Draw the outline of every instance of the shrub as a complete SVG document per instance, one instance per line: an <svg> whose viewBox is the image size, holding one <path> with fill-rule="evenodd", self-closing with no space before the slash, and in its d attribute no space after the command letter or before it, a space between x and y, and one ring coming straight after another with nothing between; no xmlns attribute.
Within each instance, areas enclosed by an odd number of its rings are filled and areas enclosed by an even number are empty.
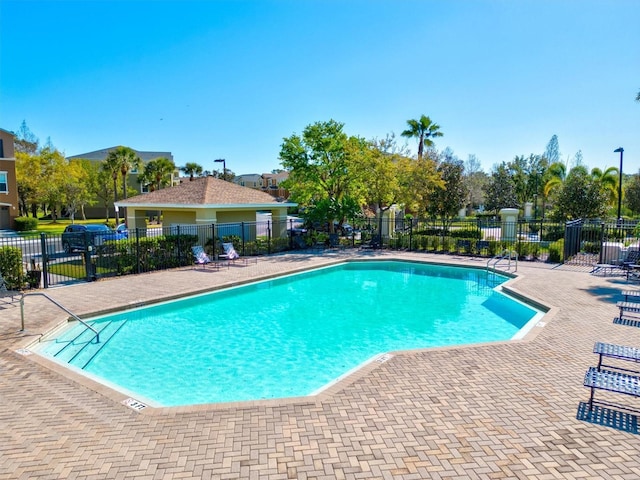
<svg viewBox="0 0 640 480"><path fill-rule="evenodd" d="M480 240L482 237L482 233L479 229L467 228L466 229L452 230L449 233L450 236L456 238L473 239Z"/></svg>
<svg viewBox="0 0 640 480"><path fill-rule="evenodd" d="M560 263L563 261L564 247L564 239L561 239L555 242L554 242L549 245L549 252L548 261L554 263Z"/></svg>
<svg viewBox="0 0 640 480"><path fill-rule="evenodd" d="M516 245L516 254L517 252L519 258L526 258L529 254L530 250L529 246L529 242L517 242Z"/></svg>
<svg viewBox="0 0 640 480"><path fill-rule="evenodd" d="M560 225L554 225L549 227L548 227L541 237L541 240L550 241L555 241L564 238L564 226Z"/></svg>
<svg viewBox="0 0 640 480"><path fill-rule="evenodd" d="M33 217L17 217L15 220L16 227L16 231L30 231L37 230L38 224L38 219Z"/></svg>
<svg viewBox="0 0 640 480"><path fill-rule="evenodd" d="M599 254L599 253L601 249L601 242L583 241L581 244L581 250L586 253L595 254Z"/></svg>
<svg viewBox="0 0 640 480"><path fill-rule="evenodd" d="M0 271L6 283L8 289L13 290L18 290L22 288L25 280L24 278L22 252L20 248L16 247L0 247Z"/></svg>

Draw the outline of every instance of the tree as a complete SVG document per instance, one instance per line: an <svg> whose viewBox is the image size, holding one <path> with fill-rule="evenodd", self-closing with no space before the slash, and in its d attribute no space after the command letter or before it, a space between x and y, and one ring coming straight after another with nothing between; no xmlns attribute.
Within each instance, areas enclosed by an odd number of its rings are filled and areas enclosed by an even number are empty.
<svg viewBox="0 0 640 480"><path fill-rule="evenodd" d="M14 145L15 143L15 147L16 153L25 153L33 155L37 153L39 149L39 141L37 137L31 132L26 123L24 119L16 135Z"/></svg>
<svg viewBox="0 0 640 480"><path fill-rule="evenodd" d="M112 150L105 159L102 164L103 171L109 174L113 182L113 187L112 191L113 195L113 203L115 204L119 198L117 197L118 187L117 183L120 173L120 166L119 159ZM116 219L116 223L119 224L120 223L119 216L119 212L117 209L115 212ZM108 219L108 213L107 216Z"/></svg>
<svg viewBox="0 0 640 480"><path fill-rule="evenodd" d="M575 166L583 165L583 155L581 150L578 150L574 156L572 165Z"/></svg>
<svg viewBox="0 0 640 480"><path fill-rule="evenodd" d="M38 190L38 197L44 204L50 208L52 221L55 222L60 212L59 207L65 203L64 190L64 184L68 175L67 163L63 154L51 146L46 146L40 150L41 178L40 186Z"/></svg>
<svg viewBox="0 0 640 480"><path fill-rule="evenodd" d="M283 139L279 157L284 168L290 172L289 178L283 183L283 187L289 189L292 198L303 206L309 207L316 217L321 216L329 225L329 229L333 232L333 220L341 221L353 211L357 177L353 175L354 163L361 160L367 147L367 142L360 138L347 136L343 130L344 124L331 120L326 122L317 122L306 127L301 136L295 134Z"/></svg>
<svg viewBox="0 0 640 480"><path fill-rule="evenodd" d="M428 197L428 201L427 212L432 216L439 216L442 220L444 224L448 225L458 214L459 210L463 207L468 196L468 190L465 185L463 177L464 166L462 161L454 157L446 159L439 164L437 170L441 177L443 184L435 188Z"/></svg>
<svg viewBox="0 0 640 480"><path fill-rule="evenodd" d="M189 176L189 180L193 182L194 176L201 176L203 173L203 167L196 163L192 162L188 162L182 167L180 167L180 170Z"/></svg>
<svg viewBox="0 0 640 480"><path fill-rule="evenodd" d="M88 175L88 187L94 198L97 198L97 203L104 207L105 213L105 217L108 221L110 217L109 206L114 197L114 193L117 192L117 185L112 185L113 176L108 170L104 168L104 163L98 164L88 160L85 165Z"/></svg>
<svg viewBox="0 0 640 480"><path fill-rule="evenodd" d="M551 138L546 147L545 151L544 156L550 164L560 162L561 156L559 148L558 136L554 134Z"/></svg>
<svg viewBox="0 0 640 480"><path fill-rule="evenodd" d="M596 167L591 170L591 177L599 186L601 190L606 196L608 205L611 206L617 201L618 194L619 172L618 168L614 167L608 167L603 171Z"/></svg>
<svg viewBox="0 0 640 480"><path fill-rule="evenodd" d="M600 184L592 177L584 166L579 166L573 168L569 173L558 195L557 202L553 211L553 217L560 221L583 218L589 218L600 217L605 214L607 207L607 197L601 188Z"/></svg>
<svg viewBox="0 0 640 480"><path fill-rule="evenodd" d="M151 190L158 190L165 186L170 185L175 167L174 162L165 157L159 157L161 158L154 159L148 162L145 166L143 174L140 176L139 180L145 183L150 183L152 186Z"/></svg>
<svg viewBox="0 0 640 480"><path fill-rule="evenodd" d="M626 187L624 193L623 197L626 205L635 215L640 214L640 172L633 175Z"/></svg>
<svg viewBox="0 0 640 480"><path fill-rule="evenodd" d="M515 190L515 185L509 171L508 165L504 162L496 167L495 167L485 188L486 210L493 211L497 214L500 209L505 208L513 208L518 206Z"/></svg>
<svg viewBox="0 0 640 480"><path fill-rule="evenodd" d="M516 198L516 204L523 205L532 198L532 194L529 190L529 160L523 155L519 156L516 156L513 161L509 162L507 166L512 181L514 186L514 191Z"/></svg>
<svg viewBox="0 0 640 480"><path fill-rule="evenodd" d="M470 210L472 210L483 203L484 195L484 188L488 181L488 177L484 171L482 170L480 162L474 154L470 154L464 165L463 180L468 193L468 197L466 203Z"/></svg>
<svg viewBox="0 0 640 480"><path fill-rule="evenodd" d="M116 187L117 174L118 170L122 178L122 184L123 198L127 200L127 176L130 171L134 169L140 169L142 165L142 161L134 150L128 147L123 146L119 146L109 152L105 161L106 167L113 175L114 183ZM116 210L116 220L119 224L119 215ZM114 203L117 202L117 194L114 193Z"/></svg>
<svg viewBox="0 0 640 480"><path fill-rule="evenodd" d="M401 133L401 135L410 138L418 138L418 160L422 159L424 150L424 146L430 147L434 145L434 142L430 138L440 137L444 135L439 131L440 126L432 122L428 116L422 115L419 120L412 119L407 121L408 126L409 128Z"/></svg>
<svg viewBox="0 0 640 480"><path fill-rule="evenodd" d="M378 231L380 232L382 228L383 213L389 210L393 205L401 202L404 195L404 185L402 181L403 176L401 173L407 166L409 159L397 152L403 150L396 145L395 136L388 136L382 140L373 139L369 142L368 149L363 153L361 161L354 163L353 174L358 180L357 185L362 198L360 202L362 206L366 205L373 207L378 214Z"/></svg>
<svg viewBox="0 0 640 480"><path fill-rule="evenodd" d="M20 214L26 216L30 211L33 217L37 217L37 210L39 202L39 192L43 183L41 157L35 154L31 154L23 151L17 151L15 155L16 157L16 168L17 186Z"/></svg>
<svg viewBox="0 0 640 480"><path fill-rule="evenodd" d="M66 164L65 170L61 187L64 204L73 223L75 219L75 215L78 210L82 210L84 218L84 205L90 202L92 197L89 188L89 172L85 165L89 161L76 160Z"/></svg>

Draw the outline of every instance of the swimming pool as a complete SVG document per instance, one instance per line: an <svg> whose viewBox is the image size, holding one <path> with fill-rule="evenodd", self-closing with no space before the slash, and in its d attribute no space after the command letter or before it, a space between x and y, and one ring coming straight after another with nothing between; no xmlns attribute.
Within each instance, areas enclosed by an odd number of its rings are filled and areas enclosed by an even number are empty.
<svg viewBox="0 0 640 480"><path fill-rule="evenodd" d="M351 262L95 318L88 322L101 332L99 344L92 340L92 333L81 325L75 325L43 343L40 353L152 405L169 406L303 396L316 392L342 375L385 352L511 339L540 312L508 297L494 288L508 278L475 269L396 261Z"/></svg>

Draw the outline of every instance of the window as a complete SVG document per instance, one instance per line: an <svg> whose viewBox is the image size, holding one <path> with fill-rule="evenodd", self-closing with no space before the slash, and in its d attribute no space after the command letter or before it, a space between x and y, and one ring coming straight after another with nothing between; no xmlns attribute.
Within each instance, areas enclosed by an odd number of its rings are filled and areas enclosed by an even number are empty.
<svg viewBox="0 0 640 480"><path fill-rule="evenodd" d="M0 172L0 193L8 193L8 176L7 172Z"/></svg>

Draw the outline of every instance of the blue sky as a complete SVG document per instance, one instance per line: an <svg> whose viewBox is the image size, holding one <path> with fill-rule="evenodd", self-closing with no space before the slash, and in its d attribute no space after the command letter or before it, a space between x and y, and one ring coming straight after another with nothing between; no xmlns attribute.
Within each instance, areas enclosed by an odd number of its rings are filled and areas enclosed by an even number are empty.
<svg viewBox="0 0 640 480"><path fill-rule="evenodd" d="M268 172L280 166L278 155L283 138L302 131L309 123L334 119L344 123L347 134L371 138L405 130L407 120L425 114L440 125L444 136L435 142L439 150L449 146L461 160L474 153L488 172L494 164L532 153L542 153L553 134L557 135L563 161L581 150L588 167L618 166L620 156L612 150L624 146L624 172L633 173L640 169L640 103L633 101L640 88L640 0L346 0L180 1L158 0L66 1L0 0L0 128L17 132L23 120L42 143L48 139L68 156L123 144L138 150L171 151L178 166L195 161L210 170L221 168L212 160L225 157L228 168L237 174ZM415 154L416 142L408 143Z"/></svg>

